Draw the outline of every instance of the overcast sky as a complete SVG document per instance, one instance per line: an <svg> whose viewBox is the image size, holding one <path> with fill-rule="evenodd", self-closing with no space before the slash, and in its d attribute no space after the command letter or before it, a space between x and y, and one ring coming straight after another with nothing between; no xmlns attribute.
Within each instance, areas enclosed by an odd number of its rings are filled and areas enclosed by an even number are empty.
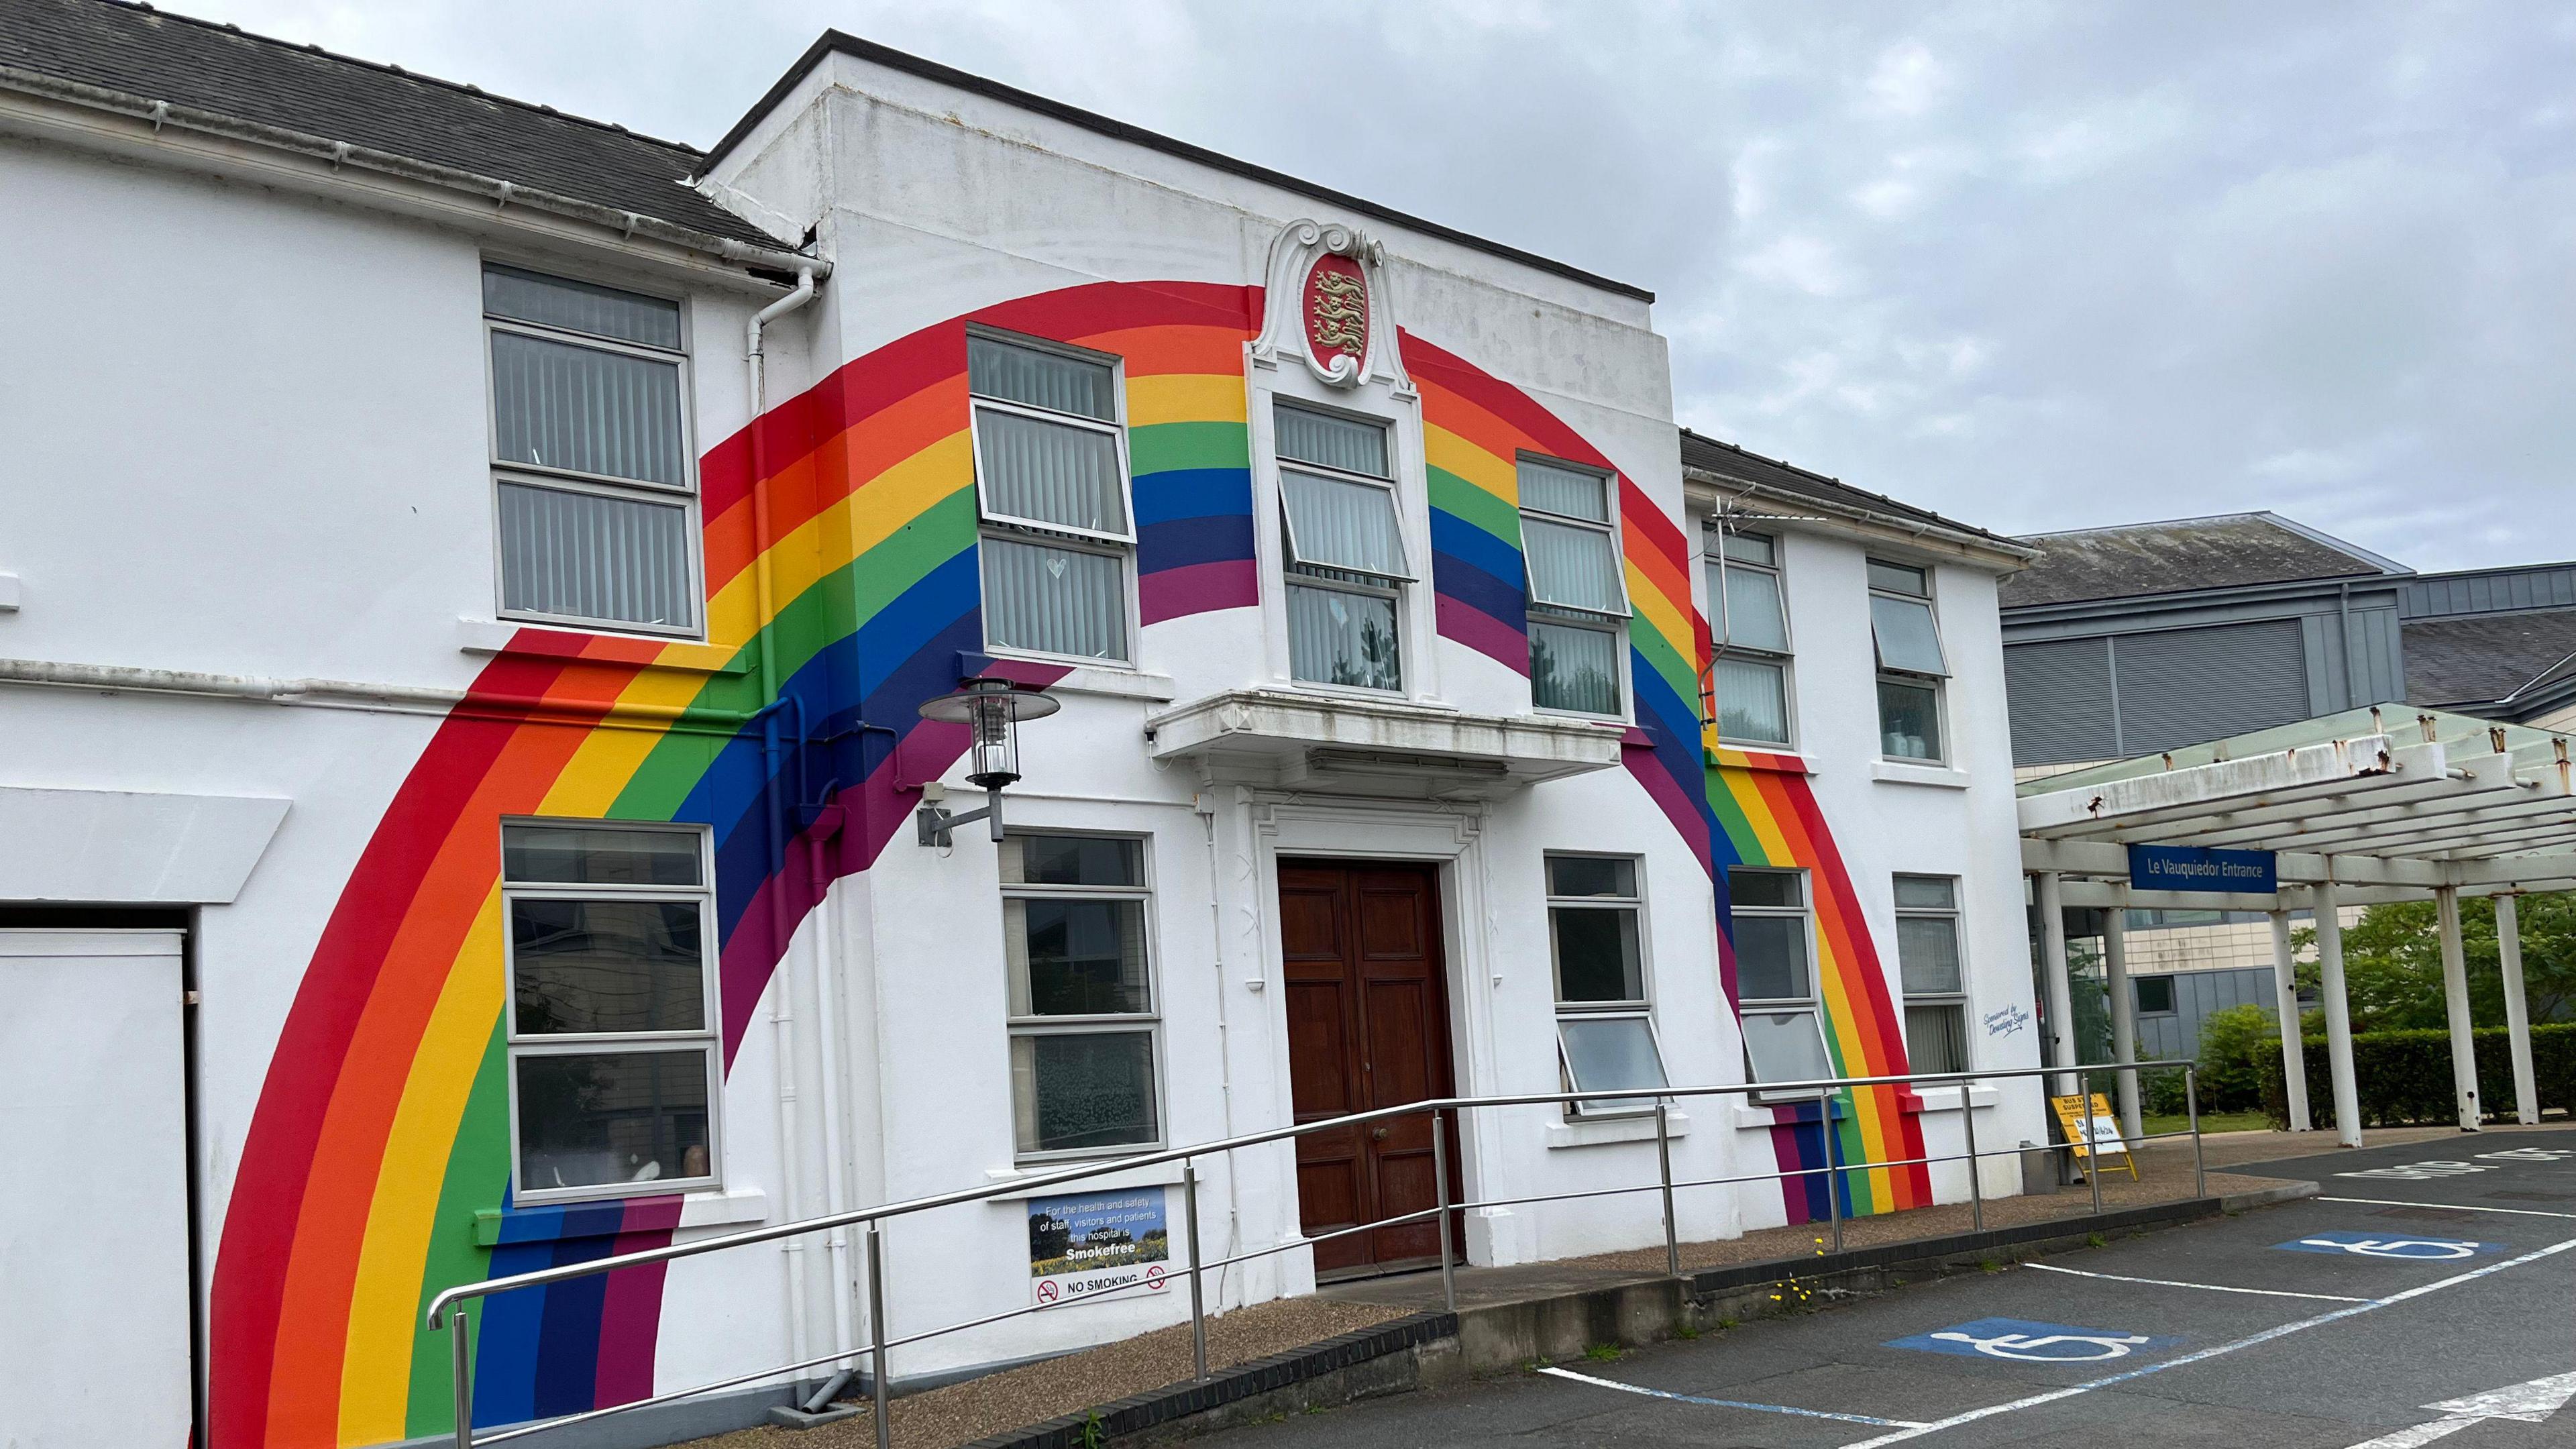
<svg viewBox="0 0 2576 1449"><path fill-rule="evenodd" d="M2535 4L2187 4L1737 5L1508 0L1141 0L1137 3L555 0L169 0L168 7L462 81L703 147L830 25L1650 288L1673 353L1678 418L1691 427L1972 522L2015 533L2268 507L2426 570L2576 557L2576 8Z"/></svg>

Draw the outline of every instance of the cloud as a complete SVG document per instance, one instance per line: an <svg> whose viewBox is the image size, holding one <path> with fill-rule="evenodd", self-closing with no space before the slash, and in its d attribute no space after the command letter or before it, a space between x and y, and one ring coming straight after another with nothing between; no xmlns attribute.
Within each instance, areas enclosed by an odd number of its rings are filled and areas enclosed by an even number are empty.
<svg viewBox="0 0 2576 1449"><path fill-rule="evenodd" d="M830 25L1658 290L1682 421L1984 526L2023 531L2272 506L2428 569L2576 554L2576 537L2511 521L2557 516L2576 456L2576 147L2576 16L2542 6L2433 7L2306 0L2236 8L1993 0L1924 6L1559 5L1530 0L1143 0L1111 8L1079 0L753 0L744 3L275 0L172 0L183 9L704 145Z"/></svg>

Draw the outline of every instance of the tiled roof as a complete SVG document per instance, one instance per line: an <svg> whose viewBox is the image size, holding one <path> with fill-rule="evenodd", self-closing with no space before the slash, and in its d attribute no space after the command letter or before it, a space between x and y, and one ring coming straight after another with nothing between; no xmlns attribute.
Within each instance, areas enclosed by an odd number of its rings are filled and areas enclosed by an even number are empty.
<svg viewBox="0 0 2576 1449"><path fill-rule="evenodd" d="M1683 468L1805 496L1824 502L1933 525L2019 548L2022 542L1845 483L1836 479L1682 428L1679 435Z"/></svg>
<svg viewBox="0 0 2576 1449"><path fill-rule="evenodd" d="M2043 551L2036 563L2002 582L2000 601L2005 608L2134 597L2293 581L2406 574L2403 566L2265 511L2038 535L2026 540Z"/></svg>
<svg viewBox="0 0 2576 1449"><path fill-rule="evenodd" d="M441 80L115 0L0 0L0 66L367 148L642 215L715 236L775 247L777 240L682 184L703 159L696 149Z"/></svg>
<svg viewBox="0 0 2576 1449"><path fill-rule="evenodd" d="M2406 621L2401 628L2408 702L2425 705L2486 704L2510 697L2576 654L2576 608L2518 613L2501 613Z"/></svg>

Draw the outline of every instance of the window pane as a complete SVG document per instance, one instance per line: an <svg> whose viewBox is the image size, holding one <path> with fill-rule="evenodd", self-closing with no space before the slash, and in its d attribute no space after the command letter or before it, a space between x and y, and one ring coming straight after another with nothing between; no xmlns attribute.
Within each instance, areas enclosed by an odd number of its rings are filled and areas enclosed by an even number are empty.
<svg viewBox="0 0 2576 1449"><path fill-rule="evenodd" d="M1410 577L1390 489L1294 471L1282 472L1282 491L1290 532L1290 553L1298 563L1387 578Z"/></svg>
<svg viewBox="0 0 2576 1449"><path fill-rule="evenodd" d="M1725 643L1731 647L1757 649L1786 654L1788 643L1777 575L1748 568L1723 569Z"/></svg>
<svg viewBox="0 0 2576 1449"><path fill-rule="evenodd" d="M1638 952L1636 911L1626 908L1557 908L1551 910L1557 959L1558 1001L1572 1003L1632 1002L1644 999Z"/></svg>
<svg viewBox="0 0 2576 1449"><path fill-rule="evenodd" d="M485 312L490 315L676 351L681 347L679 307L674 302L567 279L548 277L507 267L487 265L483 274Z"/></svg>
<svg viewBox="0 0 2576 1449"><path fill-rule="evenodd" d="M1010 963L1011 1011L1014 1016L1082 1015L1147 1012L1151 1008L1147 975L1143 902L1133 899L1106 900L1014 898L1004 900L1006 951Z"/></svg>
<svg viewBox="0 0 2576 1449"><path fill-rule="evenodd" d="M1605 523L1609 522L1608 480L1601 475L1533 459L1519 459L1517 469L1519 500L1522 507Z"/></svg>
<svg viewBox="0 0 2576 1449"><path fill-rule="evenodd" d="M976 394L1105 421L1115 421L1112 368L1105 364L970 335L968 341L969 387Z"/></svg>
<svg viewBox="0 0 2576 1449"><path fill-rule="evenodd" d="M1128 658L1123 560L1116 556L986 537L980 541L984 590L983 613L987 645L1087 658L1124 660Z"/></svg>
<svg viewBox="0 0 2576 1449"><path fill-rule="evenodd" d="M1909 875L1898 875L1893 878L1895 903L1900 908L1955 909L1955 879L1948 877Z"/></svg>
<svg viewBox="0 0 2576 1449"><path fill-rule="evenodd" d="M1378 425L1282 405L1276 409L1276 452L1279 459L1303 461L1350 472L1382 477L1390 476L1385 429Z"/></svg>
<svg viewBox="0 0 2576 1449"><path fill-rule="evenodd" d="M1521 529L1533 602L1603 614L1624 614L1626 610L1619 572L1619 558L1607 531L1525 518Z"/></svg>
<svg viewBox="0 0 2576 1449"><path fill-rule="evenodd" d="M1877 687L1883 753L1892 759L1939 759L1941 754L1936 691L1930 687L1880 680Z"/></svg>
<svg viewBox="0 0 2576 1449"><path fill-rule="evenodd" d="M1900 915L1896 920L1902 983L1906 994L1960 992L1962 976L1956 919L1952 917L1917 917Z"/></svg>
<svg viewBox="0 0 2576 1449"><path fill-rule="evenodd" d="M1743 907L1801 907L1804 903L1800 872L1730 867L1728 873L1729 895L1733 905Z"/></svg>
<svg viewBox="0 0 2576 1449"><path fill-rule="evenodd" d="M1141 841L1130 839L1026 834L1009 836L1000 855L1001 880L1006 884L1031 884L1135 887L1142 886Z"/></svg>
<svg viewBox="0 0 2576 1449"><path fill-rule="evenodd" d="M1875 595L1870 598L1873 632L1879 664L1884 668L1928 675L1945 675L1946 669L1930 605L1920 600L1896 599Z"/></svg>
<svg viewBox="0 0 2576 1449"><path fill-rule="evenodd" d="M1869 588L1928 598L1928 586L1925 573L1920 569L1871 559L1867 561L1867 579Z"/></svg>
<svg viewBox="0 0 2576 1449"><path fill-rule="evenodd" d="M1021 1035L1012 1039L1017 1148L1021 1153L1048 1152L1153 1142L1158 1136L1151 1033L1145 1032Z"/></svg>
<svg viewBox="0 0 2576 1449"><path fill-rule="evenodd" d="M1286 591L1293 675L1296 679L1393 691L1402 688L1394 601L1380 597L1320 588L1292 586Z"/></svg>
<svg viewBox="0 0 2576 1449"><path fill-rule="evenodd" d="M516 1062L521 1187L528 1192L616 1183L705 1177L710 1176L706 1050L696 1049L519 1056Z"/></svg>
<svg viewBox="0 0 2576 1449"><path fill-rule="evenodd" d="M503 611L686 629L696 622L691 562L694 547L684 506L506 482L497 485Z"/></svg>
<svg viewBox="0 0 2576 1449"><path fill-rule="evenodd" d="M1621 707L1617 661L1617 636L1610 631L1548 623L1534 618L1529 621L1533 701L1537 707L1607 715L1620 714Z"/></svg>
<svg viewBox="0 0 2576 1449"><path fill-rule="evenodd" d="M515 898L509 903L515 1030L522 1035L573 1033L703 1030L706 1025L700 909L697 903L617 900L555 900Z"/></svg>
<svg viewBox="0 0 2576 1449"><path fill-rule="evenodd" d="M1720 737L1726 740L1787 746L1790 742L1785 691L1785 669L1780 665L1751 659L1723 658L1715 661L1712 669Z"/></svg>
<svg viewBox="0 0 2576 1449"><path fill-rule="evenodd" d="M1776 564L1773 539L1760 534L1728 532L1722 535L1721 553L1729 560L1768 567Z"/></svg>
<svg viewBox="0 0 2576 1449"><path fill-rule="evenodd" d="M694 886L701 882L699 837L696 831L625 829L570 824L530 824L506 824L503 829L503 875L509 881L529 883Z"/></svg>
<svg viewBox="0 0 2576 1449"><path fill-rule="evenodd" d="M1908 1004L1904 1010L1910 1070L1923 1073L1942 1073L1968 1070L1963 1006L1956 1004Z"/></svg>
<svg viewBox="0 0 2576 1449"><path fill-rule="evenodd" d="M1575 1090L1625 1090L1663 1087L1669 1084L1647 1020L1643 1017L1573 1018L1560 1019L1559 1031L1568 1070ZM1651 1099L1580 1103L1582 1110L1627 1111L1651 1110Z"/></svg>
<svg viewBox="0 0 2576 1449"><path fill-rule="evenodd" d="M1755 1082L1771 1083L1830 1079L1835 1075L1819 1034L1815 1014L1811 1012L1745 1015L1742 1019L1742 1030Z"/></svg>
<svg viewBox="0 0 2576 1449"><path fill-rule="evenodd" d="M1800 917L1737 915L1733 918L1733 935L1737 964L1738 993L1741 1000L1804 999L1812 996L1805 921Z"/></svg>
<svg viewBox="0 0 2576 1449"><path fill-rule="evenodd" d="M975 411L984 506L989 514L1122 536L1129 532L1115 439L1110 433L989 409Z"/></svg>
<svg viewBox="0 0 2576 1449"><path fill-rule="evenodd" d="M1549 895L1563 897L1596 897L1635 898L1634 878L1635 862L1626 859L1606 857L1552 856L1546 862Z"/></svg>
<svg viewBox="0 0 2576 1449"><path fill-rule="evenodd" d="M681 435L679 369L676 363L497 330L491 335L496 457L504 461L674 485L687 482Z"/></svg>
<svg viewBox="0 0 2576 1449"><path fill-rule="evenodd" d="M2176 1010L2174 980L2167 976L2148 976L2134 979L2137 1010L2142 1013L2169 1013Z"/></svg>

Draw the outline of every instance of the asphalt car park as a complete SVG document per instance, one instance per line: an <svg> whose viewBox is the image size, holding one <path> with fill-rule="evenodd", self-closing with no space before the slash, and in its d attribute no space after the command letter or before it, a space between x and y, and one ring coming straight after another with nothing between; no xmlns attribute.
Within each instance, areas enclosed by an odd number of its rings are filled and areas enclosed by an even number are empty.
<svg viewBox="0 0 2576 1449"><path fill-rule="evenodd" d="M2575 1438L2576 1356L2576 1132L2498 1132L2230 1169L2319 1183L2315 1198L1751 1323L1607 1359L1586 1359L1448 1391L1393 1398L1234 1432L1246 1449L1329 1444L1336 1449L1425 1449L1466 1444L1763 1446L1767 1449L1858 1449L1883 1445L2240 1445L2287 1449L2405 1449L2441 1441L2454 1449L2572 1449Z"/></svg>

